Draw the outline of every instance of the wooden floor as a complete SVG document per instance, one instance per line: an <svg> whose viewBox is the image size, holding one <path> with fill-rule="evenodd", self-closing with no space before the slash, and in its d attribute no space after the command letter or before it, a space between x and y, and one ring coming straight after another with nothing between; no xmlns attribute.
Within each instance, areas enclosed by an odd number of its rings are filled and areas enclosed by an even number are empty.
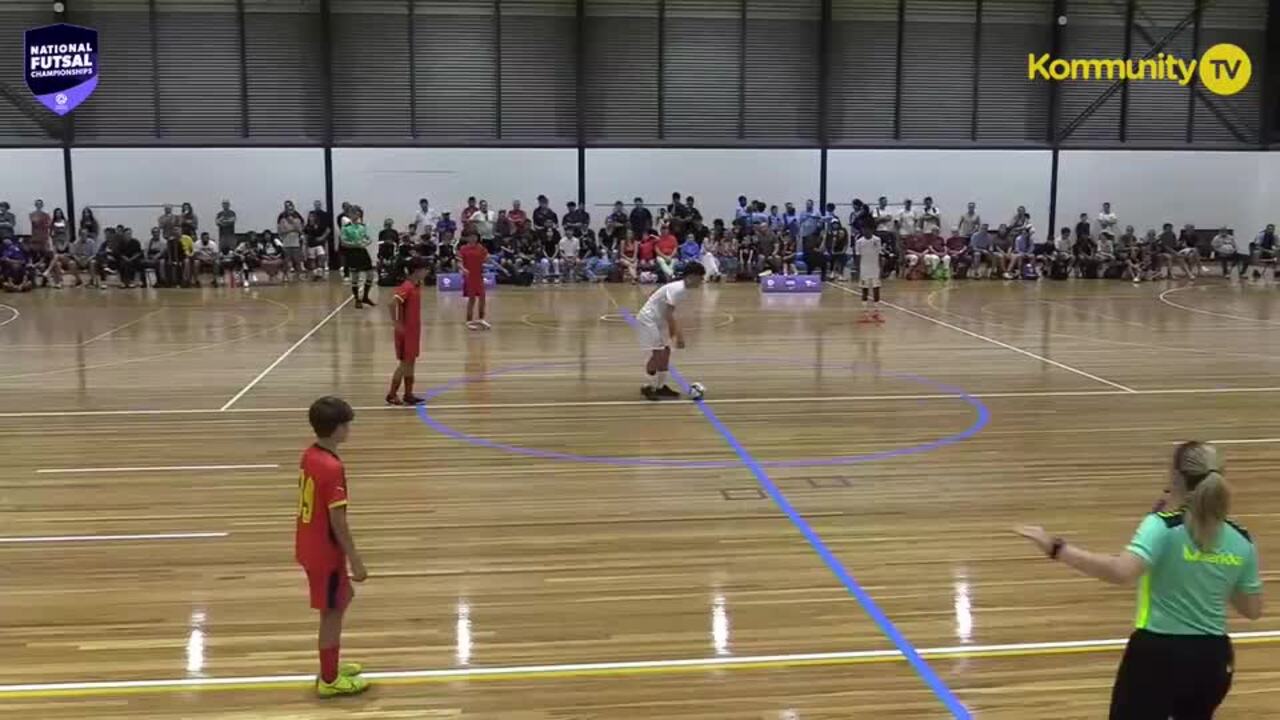
<svg viewBox="0 0 1280 720"><path fill-rule="evenodd" d="M1096 549L1119 550L1162 487L1172 442L1192 438L1224 441L1240 517L1267 551L1279 536L1280 289L1215 280L1198 285L1097 282L890 284L885 327L856 324L857 297L833 286L819 298L762 298L753 286L709 286L684 307L691 347L675 356L679 372L708 386L708 405L641 401L642 355L621 311L642 304L647 287L575 286L493 292L493 332L468 333L458 300L428 293L419 387L433 396L425 412L379 407L393 362L386 309L356 311L339 283L229 290L44 292L0 298L0 636L0 716L19 718L677 718L684 719L947 718L952 693L976 718L1103 718L1120 645L1130 628L1134 591L1107 587L1042 559L1008 529L1033 521ZM296 460L309 438L304 408L320 394L342 394L358 408L348 461L354 530L372 571L350 613L343 653L384 674L366 697L321 703L310 698L315 622L292 552ZM1260 633L1239 641L1236 685L1219 718L1280 718L1280 618L1232 622L1232 630ZM899 651L909 643L940 681L933 689ZM872 617L881 611L902 636L895 642Z"/></svg>

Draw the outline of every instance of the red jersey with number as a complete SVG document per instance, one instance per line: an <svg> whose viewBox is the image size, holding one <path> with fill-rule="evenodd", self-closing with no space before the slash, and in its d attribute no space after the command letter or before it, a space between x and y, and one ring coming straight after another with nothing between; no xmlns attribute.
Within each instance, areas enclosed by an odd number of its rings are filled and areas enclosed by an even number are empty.
<svg viewBox="0 0 1280 720"><path fill-rule="evenodd" d="M410 280L405 280L394 290L394 301L400 303L403 333L406 338L415 338L415 343L419 336L421 324L421 287ZM396 329L397 334L401 333L400 328Z"/></svg>
<svg viewBox="0 0 1280 720"><path fill-rule="evenodd" d="M298 484L298 501L296 522L295 553L297 562L308 569L341 568L346 557L332 530L330 511L347 505L347 491L344 465L336 454L318 445L312 445L302 454Z"/></svg>

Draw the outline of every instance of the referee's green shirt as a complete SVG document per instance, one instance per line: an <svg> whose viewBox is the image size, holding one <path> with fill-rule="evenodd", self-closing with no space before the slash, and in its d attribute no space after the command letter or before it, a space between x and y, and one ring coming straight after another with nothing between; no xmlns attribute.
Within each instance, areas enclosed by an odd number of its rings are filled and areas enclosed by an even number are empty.
<svg viewBox="0 0 1280 720"><path fill-rule="evenodd" d="M1157 633L1179 635L1225 635L1227 608L1231 596L1238 591L1248 594L1261 593L1257 554L1247 531L1230 521L1224 523L1212 552L1202 551L1197 548L1185 523L1184 510L1149 514L1141 523L1127 549L1146 562L1147 570L1139 584L1135 627Z"/></svg>

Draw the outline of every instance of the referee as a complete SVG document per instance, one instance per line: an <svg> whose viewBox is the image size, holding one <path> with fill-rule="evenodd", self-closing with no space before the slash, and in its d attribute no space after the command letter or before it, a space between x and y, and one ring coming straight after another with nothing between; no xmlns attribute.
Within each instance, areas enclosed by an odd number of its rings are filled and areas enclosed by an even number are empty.
<svg viewBox="0 0 1280 720"><path fill-rule="evenodd" d="M1125 551L1116 556L1093 553L1066 543L1062 538L1050 536L1041 527L1022 527L1016 531L1039 546L1050 557L1091 576L1113 584L1129 584L1139 580L1135 629L1130 638L1113 687L1110 720L1208 720L1227 695L1232 681L1233 652L1226 628L1227 602L1246 618L1256 620L1262 615L1262 592L1257 551L1245 529L1226 518L1231 498L1216 448L1203 442L1186 442L1175 449L1166 499L1142 521Z"/></svg>

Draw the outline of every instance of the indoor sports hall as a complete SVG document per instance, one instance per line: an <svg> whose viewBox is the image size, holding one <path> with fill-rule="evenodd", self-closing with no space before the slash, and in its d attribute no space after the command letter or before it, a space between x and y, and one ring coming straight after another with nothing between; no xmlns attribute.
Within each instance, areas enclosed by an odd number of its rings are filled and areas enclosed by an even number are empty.
<svg viewBox="0 0 1280 720"><path fill-rule="evenodd" d="M1179 710L1217 681L1165 652L1165 718L1280 719L1280 620L1261 598L1278 580L1271 548L1280 542L1280 281L1280 10L1262 0L44 0L0 0L0 705L0 716L38 720L368 718L784 720L913 718L1080 719L1158 717L1116 704L1150 638L1229 648L1216 715ZM368 570L342 620L341 657L369 687L319 698L331 680L294 539L310 509L298 458L327 440L308 420L320 397L339 396L355 411L339 454L350 504L337 503ZM421 303L414 385L388 395L409 303ZM1210 485L1230 499L1229 513L1201 543ZM658 306L660 343L645 342L649 302ZM1167 630L1185 611L1203 632ZM1211 461L1189 471L1187 440Z"/></svg>

